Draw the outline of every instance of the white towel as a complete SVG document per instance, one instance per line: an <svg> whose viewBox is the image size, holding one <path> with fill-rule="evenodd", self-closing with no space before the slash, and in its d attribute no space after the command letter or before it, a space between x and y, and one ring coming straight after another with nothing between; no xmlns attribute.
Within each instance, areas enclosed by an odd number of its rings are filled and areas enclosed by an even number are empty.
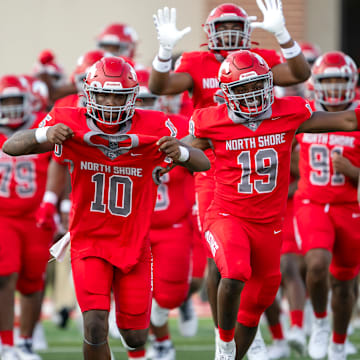
<svg viewBox="0 0 360 360"><path fill-rule="evenodd" d="M70 243L70 234L68 231L65 235L50 248L50 253L56 260L60 262L64 259L67 248Z"/></svg>

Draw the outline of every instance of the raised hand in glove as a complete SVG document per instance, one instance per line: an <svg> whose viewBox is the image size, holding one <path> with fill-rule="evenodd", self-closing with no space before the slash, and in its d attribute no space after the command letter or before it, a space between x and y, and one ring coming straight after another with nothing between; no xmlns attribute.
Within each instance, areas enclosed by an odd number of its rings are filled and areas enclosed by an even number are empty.
<svg viewBox="0 0 360 360"><path fill-rule="evenodd" d="M263 22L251 22L251 29L260 28L274 34L280 44L284 44L289 41L291 37L286 28L285 23L285 19L283 15L282 4L282 0L256 0L257 4L263 15Z"/></svg>
<svg viewBox="0 0 360 360"><path fill-rule="evenodd" d="M157 33L157 37L159 41L160 46L159 51L159 58L166 60L171 58L173 49L176 44L183 36L191 31L191 27L187 27L181 31L176 28L176 9L174 8L169 9L167 6L162 9L158 9L157 14L153 14L153 18Z"/></svg>

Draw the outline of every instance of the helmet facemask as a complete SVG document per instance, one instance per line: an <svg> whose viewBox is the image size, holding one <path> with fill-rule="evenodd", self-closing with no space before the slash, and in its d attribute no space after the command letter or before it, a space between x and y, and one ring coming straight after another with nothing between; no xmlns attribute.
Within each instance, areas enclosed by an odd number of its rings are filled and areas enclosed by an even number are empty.
<svg viewBox="0 0 360 360"><path fill-rule="evenodd" d="M119 125L129 120L133 116L135 109L135 103L139 90L138 86L131 88L122 89L120 88L104 88L93 86L89 86L86 82L84 86L87 103L87 112L89 116L98 122L107 125ZM99 94L109 94L126 95L124 105L116 106L102 105L98 103L97 96Z"/></svg>
<svg viewBox="0 0 360 360"><path fill-rule="evenodd" d="M230 109L237 115L247 119L251 119L265 112L270 108L274 101L273 88L273 77L271 72L266 73L268 74L259 75L234 82L221 84L221 88L224 94L227 103Z"/></svg>
<svg viewBox="0 0 360 360"><path fill-rule="evenodd" d="M247 19L243 19L236 17L224 17L220 20L214 21L209 23L205 25L205 30L208 35L208 46L210 50L220 51L221 50L227 51L231 51L250 48L250 38L251 30L249 21ZM239 29L222 29L224 23L239 24Z"/></svg>
<svg viewBox="0 0 360 360"><path fill-rule="evenodd" d="M30 99L29 95L24 93L19 93L17 94L0 95L0 125L10 126L11 127L17 127L21 125L26 122L29 117L31 112Z"/></svg>
<svg viewBox="0 0 360 360"><path fill-rule="evenodd" d="M354 100L355 96L356 83L351 76L340 76L339 74L333 75L320 75L314 76L314 80L315 100L324 105L334 106L348 104ZM339 79L339 81L327 81L327 79Z"/></svg>

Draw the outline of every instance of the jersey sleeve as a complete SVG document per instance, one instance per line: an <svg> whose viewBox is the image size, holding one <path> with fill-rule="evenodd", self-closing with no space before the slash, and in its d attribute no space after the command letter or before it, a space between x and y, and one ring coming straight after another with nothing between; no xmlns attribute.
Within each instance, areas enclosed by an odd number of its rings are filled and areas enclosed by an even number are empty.
<svg viewBox="0 0 360 360"><path fill-rule="evenodd" d="M38 127L39 128L41 128L47 126L52 126L56 124L56 114L57 112L55 108L54 108L39 122Z"/></svg>
<svg viewBox="0 0 360 360"><path fill-rule="evenodd" d="M185 52L178 58L175 64L175 72L178 73L184 72L189 73L191 72L191 58L190 54L192 53L187 53Z"/></svg>
<svg viewBox="0 0 360 360"><path fill-rule="evenodd" d="M309 102L309 101L304 99L300 97L295 97L296 101L293 105L293 111L297 116L296 115L297 127L298 127L304 122L308 120L312 115L313 111Z"/></svg>
<svg viewBox="0 0 360 360"><path fill-rule="evenodd" d="M204 134L204 130L201 125L202 111L202 109L198 109L200 110L195 110L189 122L189 134L193 136L198 138L205 137Z"/></svg>

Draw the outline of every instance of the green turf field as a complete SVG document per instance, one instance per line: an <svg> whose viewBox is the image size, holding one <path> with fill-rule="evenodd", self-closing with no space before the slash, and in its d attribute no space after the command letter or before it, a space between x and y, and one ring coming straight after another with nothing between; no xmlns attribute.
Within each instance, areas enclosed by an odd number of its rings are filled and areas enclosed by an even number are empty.
<svg viewBox="0 0 360 360"><path fill-rule="evenodd" d="M193 338L185 338L180 336L177 328L176 319L171 319L171 326L172 338L176 348L176 356L177 360L210 360L214 358L214 340L212 323L210 319L200 319L198 335ZM52 322L45 321L45 329L49 346L49 350L40 352L44 360L78 360L82 359L81 347L82 341L82 337L77 328L75 323L71 322L67 330L58 329ZM127 359L126 353L121 345L120 340L112 340L111 338L110 343L116 359L119 360ZM358 330L350 338L359 350L359 354L353 356L349 356L347 360L356 359L360 359L360 330ZM268 342L270 338L266 329L264 329L263 333L266 341ZM307 357L301 358L295 354L288 359L310 359Z"/></svg>

